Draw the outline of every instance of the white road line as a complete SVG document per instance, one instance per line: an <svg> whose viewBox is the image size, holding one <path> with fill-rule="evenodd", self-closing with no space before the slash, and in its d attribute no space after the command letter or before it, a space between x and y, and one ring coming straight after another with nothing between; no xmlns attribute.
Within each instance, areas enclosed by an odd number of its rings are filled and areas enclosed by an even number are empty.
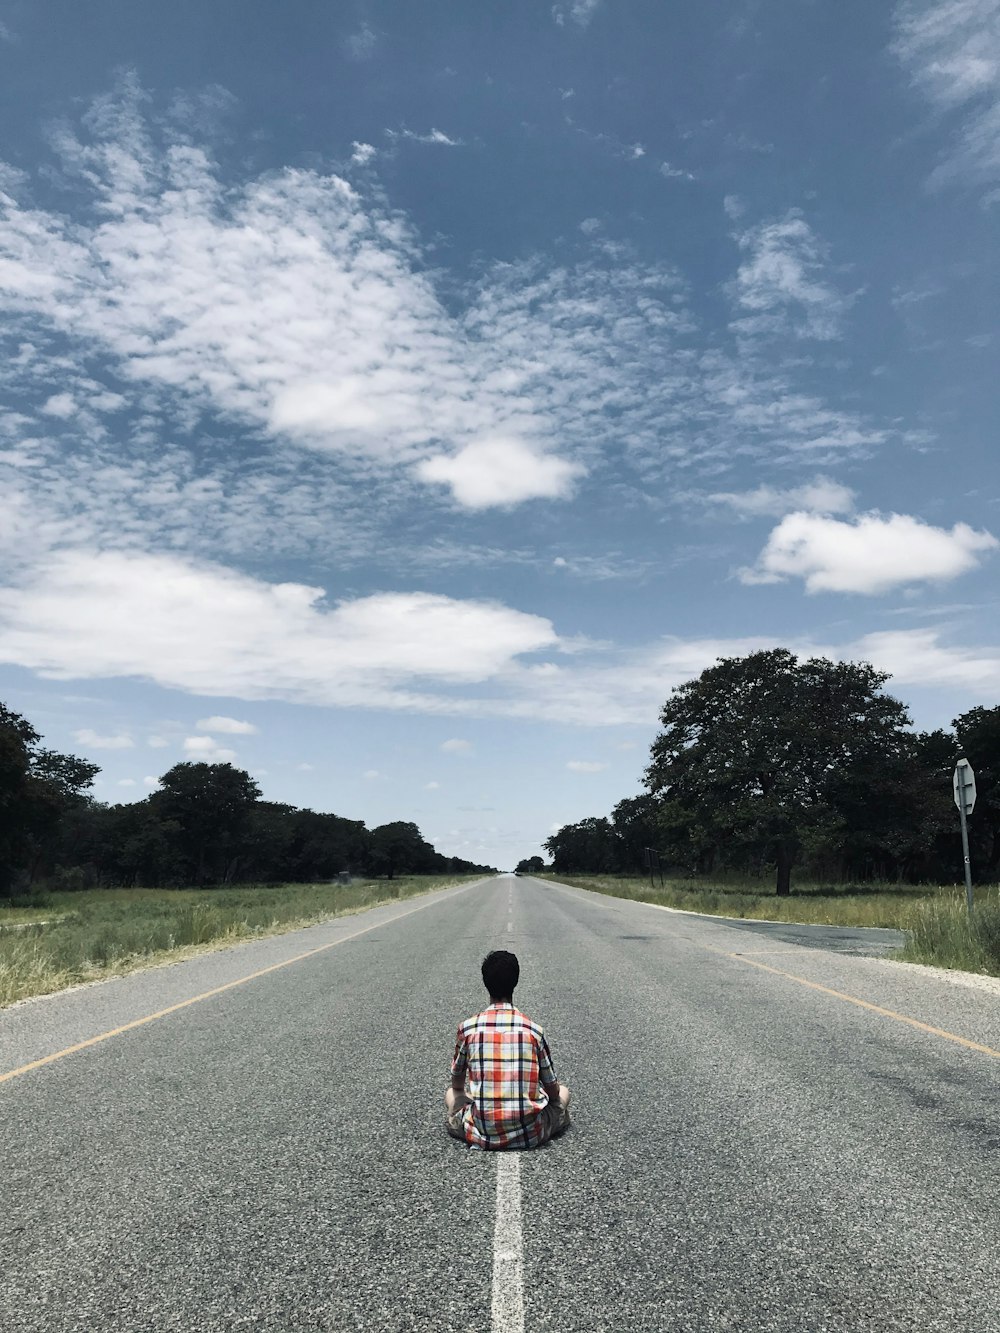
<svg viewBox="0 0 1000 1333"><path fill-rule="evenodd" d="M520 1158L516 1151L497 1155L497 1184L491 1310L491 1333L524 1333L523 1266L523 1247L521 1217L521 1189Z"/></svg>
<svg viewBox="0 0 1000 1333"><path fill-rule="evenodd" d="M513 933L513 921L508 919L507 928L509 933Z"/></svg>

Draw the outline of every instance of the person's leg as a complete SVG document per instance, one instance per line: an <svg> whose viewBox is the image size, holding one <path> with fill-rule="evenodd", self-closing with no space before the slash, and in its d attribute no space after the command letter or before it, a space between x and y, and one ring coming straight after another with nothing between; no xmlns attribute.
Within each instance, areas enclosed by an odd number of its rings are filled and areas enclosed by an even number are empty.
<svg viewBox="0 0 1000 1333"><path fill-rule="evenodd" d="M569 1105L570 1101L570 1091L566 1085L560 1084L558 1100L558 1107L554 1109L552 1137L556 1137L565 1131L570 1123Z"/></svg>

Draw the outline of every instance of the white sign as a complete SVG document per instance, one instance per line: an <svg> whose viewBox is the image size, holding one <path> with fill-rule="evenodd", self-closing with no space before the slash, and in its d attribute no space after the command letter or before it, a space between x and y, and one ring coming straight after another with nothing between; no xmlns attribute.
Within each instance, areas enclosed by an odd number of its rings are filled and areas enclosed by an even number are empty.
<svg viewBox="0 0 1000 1333"><path fill-rule="evenodd" d="M954 799L957 806L961 812L964 803L964 812L967 816L972 813L976 798L976 790L974 773L967 759L963 758L958 760L953 778Z"/></svg>

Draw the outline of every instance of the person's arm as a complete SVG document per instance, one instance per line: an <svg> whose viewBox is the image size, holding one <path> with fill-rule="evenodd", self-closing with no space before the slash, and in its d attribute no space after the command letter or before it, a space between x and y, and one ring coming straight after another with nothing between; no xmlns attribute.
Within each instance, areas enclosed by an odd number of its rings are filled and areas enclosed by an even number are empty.
<svg viewBox="0 0 1000 1333"><path fill-rule="evenodd" d="M467 1056L464 1038L460 1027L458 1034L455 1051L451 1068L451 1088L456 1094L465 1095L465 1090L467 1067Z"/></svg>
<svg viewBox="0 0 1000 1333"><path fill-rule="evenodd" d="M541 1035L539 1043L539 1080L550 1102L558 1102L560 1093L560 1083L555 1073L549 1048L545 1036Z"/></svg>

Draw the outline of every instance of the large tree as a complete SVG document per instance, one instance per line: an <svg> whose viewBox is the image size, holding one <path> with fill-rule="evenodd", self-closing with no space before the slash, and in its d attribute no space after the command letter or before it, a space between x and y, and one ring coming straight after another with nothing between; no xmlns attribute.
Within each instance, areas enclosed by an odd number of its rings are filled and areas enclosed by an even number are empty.
<svg viewBox="0 0 1000 1333"><path fill-rule="evenodd" d="M398 874L413 874L430 873L439 867L439 863L443 860L430 844L425 841L417 825L407 821L394 821L371 830L369 852L374 873L392 879Z"/></svg>
<svg viewBox="0 0 1000 1333"><path fill-rule="evenodd" d="M253 808L261 793L258 785L247 772L227 763L216 764L183 762L174 766L160 779L161 789L150 798L149 804L158 819L175 825L190 877L197 884L230 880L235 876Z"/></svg>
<svg viewBox="0 0 1000 1333"><path fill-rule="evenodd" d="M720 660L697 678L676 688L661 710L663 729L654 742L645 781L650 792L663 799L666 807L698 829L701 842L773 865L778 895L789 894L792 868L803 851L839 845L847 829L842 804L858 782L867 783L880 764L896 764L907 747L909 719L903 704L880 690L888 676L865 663L837 663L819 657L801 662L788 650L776 649Z"/></svg>

